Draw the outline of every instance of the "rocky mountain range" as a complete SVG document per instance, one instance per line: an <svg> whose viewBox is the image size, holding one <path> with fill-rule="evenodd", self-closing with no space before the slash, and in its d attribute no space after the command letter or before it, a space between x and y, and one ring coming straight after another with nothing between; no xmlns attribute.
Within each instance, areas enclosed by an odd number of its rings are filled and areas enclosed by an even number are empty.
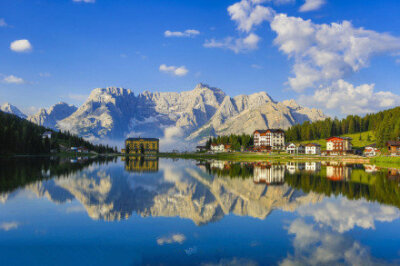
<svg viewBox="0 0 400 266"><path fill-rule="evenodd" d="M192 91L174 92L152 92L146 91L136 94L131 90L111 87L94 89L83 105L78 108L64 103L59 103L47 110L42 109L36 114L27 118L32 122L52 128L71 132L79 135L89 140L121 140L129 136L139 136L160 137L164 147L177 140L186 140L186 143L195 143L203 141L212 135L251 133L257 128L281 128L286 129L292 125L306 121L314 121L326 118L322 111L300 106L293 100L278 102L274 101L265 91L248 95L229 96L222 90L200 83Z"/></svg>
<svg viewBox="0 0 400 266"><path fill-rule="evenodd" d="M10 104L11 103L4 103L0 108L0 110L6 113L13 114L21 118L27 118L27 116L15 106Z"/></svg>

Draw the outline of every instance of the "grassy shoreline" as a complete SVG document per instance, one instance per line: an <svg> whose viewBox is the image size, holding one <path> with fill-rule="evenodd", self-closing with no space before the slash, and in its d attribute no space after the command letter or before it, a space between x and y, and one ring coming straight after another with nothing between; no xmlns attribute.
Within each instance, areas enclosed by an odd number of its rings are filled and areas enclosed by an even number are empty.
<svg viewBox="0 0 400 266"><path fill-rule="evenodd" d="M260 161L285 162L294 161L298 162L317 161L339 161L344 162L365 163L369 163L371 159L357 156L327 156L305 155L301 155L295 156L287 154L277 154L255 153L245 153L235 152L233 153L219 153L215 154L197 153L159 153L157 157L167 158L171 158L194 159L200 160L213 159L217 160L240 161L245 161L249 162Z"/></svg>

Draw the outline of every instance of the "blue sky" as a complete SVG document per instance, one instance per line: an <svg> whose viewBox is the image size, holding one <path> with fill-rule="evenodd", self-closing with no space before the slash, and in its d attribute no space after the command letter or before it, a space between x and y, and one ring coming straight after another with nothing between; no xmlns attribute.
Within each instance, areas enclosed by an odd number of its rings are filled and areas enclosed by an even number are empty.
<svg viewBox="0 0 400 266"><path fill-rule="evenodd" d="M94 87L118 86L131 89L138 93L145 90L156 91L180 91L192 89L197 83L202 82L222 89L230 95L247 94L265 90L276 100L295 99L306 106L322 108L328 114L341 116L352 113L361 114L400 105L400 21L398 17L400 6L397 0L376 1L372 0L249 0L235 1L213 0L169 1L153 0L139 1L117 0L25 0L1 0L0 5L0 103L9 102L28 112L62 101L79 105Z"/></svg>

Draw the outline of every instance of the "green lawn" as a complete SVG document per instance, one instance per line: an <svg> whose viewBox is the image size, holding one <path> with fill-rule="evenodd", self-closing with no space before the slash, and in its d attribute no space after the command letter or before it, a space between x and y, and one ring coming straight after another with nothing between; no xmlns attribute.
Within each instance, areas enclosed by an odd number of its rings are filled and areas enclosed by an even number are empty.
<svg viewBox="0 0 400 266"><path fill-rule="evenodd" d="M369 131L365 132L352 134L345 134L340 136L343 137L349 137L353 139L352 142L354 148L361 148L374 143L376 142L375 136L373 132L374 131ZM326 149L326 140L324 139L318 139L320 140L303 141L299 142L303 144L312 143L317 143L321 145L321 149L324 150ZM370 141L367 141L368 135L370 136ZM360 133L361 135L361 141L360 138Z"/></svg>

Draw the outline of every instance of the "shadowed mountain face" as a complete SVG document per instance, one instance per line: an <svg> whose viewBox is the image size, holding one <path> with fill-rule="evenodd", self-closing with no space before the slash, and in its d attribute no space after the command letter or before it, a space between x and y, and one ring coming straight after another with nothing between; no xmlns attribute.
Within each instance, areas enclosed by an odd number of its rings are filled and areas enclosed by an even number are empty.
<svg viewBox="0 0 400 266"><path fill-rule="evenodd" d="M45 181L40 181L26 187L40 197L46 197L53 202L62 203L76 199L82 204L88 214L92 219L117 220L128 218L132 213L136 213L144 217L148 216L157 217L180 217L192 220L195 224L199 225L220 220L226 215L231 213L241 216L249 216L264 219L275 209L294 211L301 205L318 202L323 198L313 193L305 194L291 188L287 185L271 186L258 183L252 178L243 179L239 177L235 178L217 177L209 173L203 168L195 166L192 162L182 161L174 162L161 160L159 167L159 172L148 174L125 172L122 167L114 168L100 166L96 167L91 167L80 172Z"/></svg>
<svg viewBox="0 0 400 266"><path fill-rule="evenodd" d="M144 92L137 94L130 90L119 88L95 88L83 105L78 108L64 103L57 104L47 110L43 109L27 119L37 124L77 134L89 140L107 139L112 140L121 140L129 136L149 136L163 138L164 144L177 139L189 141L194 143L203 140L211 135L221 135L235 133L251 133L257 128L281 128L285 129L292 125L306 121L324 120L325 116L320 110L301 107L293 100L281 102L275 102L265 91L248 95L240 95L231 97L221 90L200 83L193 90L180 92Z"/></svg>

